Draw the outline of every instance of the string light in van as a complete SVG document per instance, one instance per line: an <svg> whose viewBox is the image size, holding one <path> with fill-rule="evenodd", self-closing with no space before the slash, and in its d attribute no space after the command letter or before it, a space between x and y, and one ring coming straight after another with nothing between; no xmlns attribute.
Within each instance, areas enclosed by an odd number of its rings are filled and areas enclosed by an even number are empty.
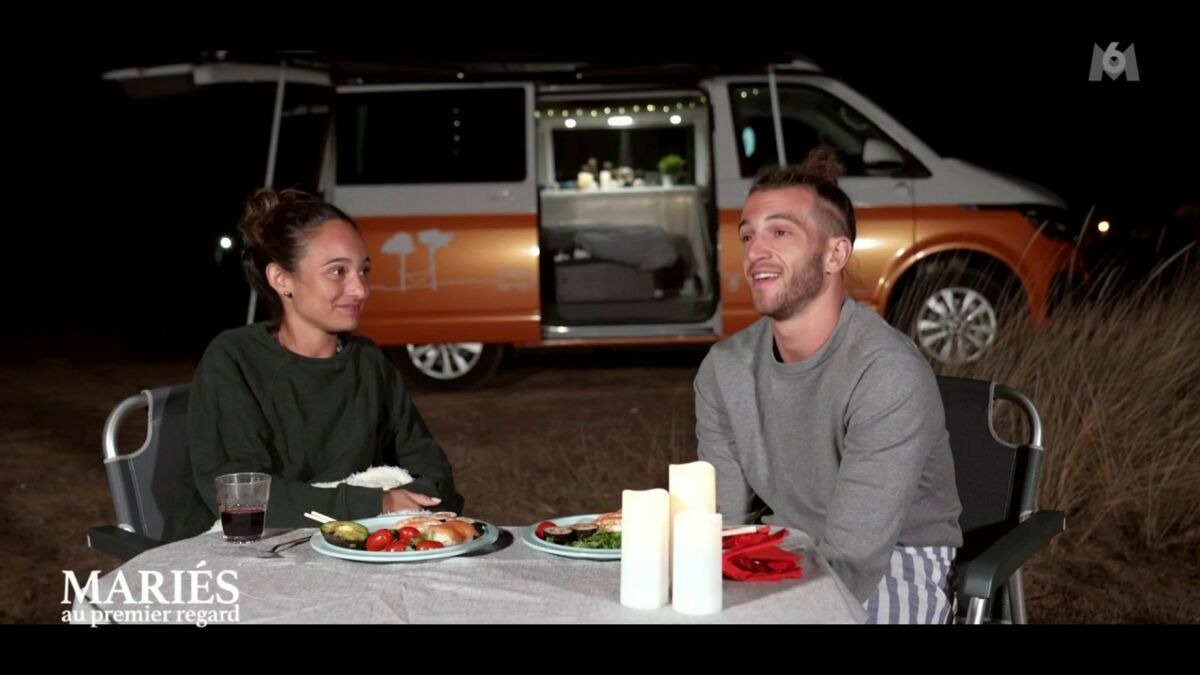
<svg viewBox="0 0 1200 675"><path fill-rule="evenodd" d="M689 101L685 104L682 100L673 104L665 103L643 103L615 106L606 106L595 109L589 109L580 107L573 110L552 108L534 111L535 120L545 117L553 118L561 116L564 120L570 118L576 120L576 127L581 118L589 117L593 118L614 116L632 116L635 124L647 120L644 116L648 114L662 114L671 125L678 125L683 123L684 119L681 113L686 109L695 110L697 102L703 104L705 99L701 97L699 101L695 100ZM739 92L744 96L748 96L750 90ZM678 115L678 122L673 114ZM619 127L623 122L618 122Z"/></svg>

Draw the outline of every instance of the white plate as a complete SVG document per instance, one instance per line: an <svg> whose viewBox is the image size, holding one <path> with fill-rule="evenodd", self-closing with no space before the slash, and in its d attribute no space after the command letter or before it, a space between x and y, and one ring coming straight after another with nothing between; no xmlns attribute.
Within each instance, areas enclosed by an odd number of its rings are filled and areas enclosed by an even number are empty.
<svg viewBox="0 0 1200 675"><path fill-rule="evenodd" d="M453 557L483 548L497 541L501 529L484 521L473 519L484 527L483 534L468 542L433 550L394 552L378 551L374 552L335 546L327 542L319 531L309 540L311 548L321 554L333 557L356 561L376 563L416 562ZM402 514L355 520L363 525L372 533L379 529L390 528L398 521L409 516Z"/></svg>
<svg viewBox="0 0 1200 675"><path fill-rule="evenodd" d="M551 543L538 538L536 534L537 525L543 520L530 526L522 536L522 543L536 550L555 555L571 558L597 560L618 560L622 557L620 549L591 549ZM548 519L560 526L567 527L578 523L595 521L600 514L590 514Z"/></svg>

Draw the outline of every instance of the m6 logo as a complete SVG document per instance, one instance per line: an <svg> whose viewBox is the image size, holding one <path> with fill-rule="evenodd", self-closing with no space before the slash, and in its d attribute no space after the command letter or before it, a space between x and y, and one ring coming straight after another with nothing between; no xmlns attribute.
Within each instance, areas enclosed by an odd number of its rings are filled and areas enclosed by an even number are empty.
<svg viewBox="0 0 1200 675"><path fill-rule="evenodd" d="M1102 50L1098 44L1094 45L1089 81L1101 81L1102 73L1114 80L1123 73L1128 82L1140 81L1134 45L1131 43L1123 52L1117 48L1118 42L1111 42L1106 49Z"/></svg>

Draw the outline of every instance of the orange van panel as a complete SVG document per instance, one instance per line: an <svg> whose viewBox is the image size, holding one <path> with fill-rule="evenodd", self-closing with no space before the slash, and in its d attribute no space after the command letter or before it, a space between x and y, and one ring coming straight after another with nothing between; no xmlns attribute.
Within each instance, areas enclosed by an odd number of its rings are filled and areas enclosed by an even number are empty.
<svg viewBox="0 0 1200 675"><path fill-rule="evenodd" d="M380 344L393 345L414 342L482 341L503 343L524 342L541 339L537 216L532 213L439 216L357 217L372 261L371 295L365 306L360 331Z"/></svg>

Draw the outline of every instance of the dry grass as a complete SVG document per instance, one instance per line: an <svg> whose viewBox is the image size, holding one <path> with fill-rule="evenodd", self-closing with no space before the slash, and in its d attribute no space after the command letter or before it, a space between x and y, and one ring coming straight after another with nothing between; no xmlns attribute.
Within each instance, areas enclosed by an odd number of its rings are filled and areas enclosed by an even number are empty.
<svg viewBox="0 0 1200 675"><path fill-rule="evenodd" d="M1167 287L1148 281L1129 295L1118 295L1111 274L1100 283L1096 298L1063 307L1048 330L1010 333L992 354L976 363L944 369L948 374L989 379L1026 391L1038 406L1045 423L1047 458L1039 493L1040 502L1069 512L1071 533L1063 539L1076 546L1090 546L1102 532L1115 531L1134 536L1138 544L1154 551L1200 541L1200 275L1193 270Z"/></svg>
<svg viewBox="0 0 1200 675"><path fill-rule="evenodd" d="M1200 270L1176 262L1168 280L1158 274L1128 291L1116 271L1103 274L1091 296L1063 307L1048 330L1010 333L993 353L978 362L944 369L946 374L989 379L1023 390L1035 401L1044 419L1046 456L1038 503L1068 513L1068 528L1031 570L1033 579L1049 583L1042 595L1068 601L1079 594L1066 592L1071 585L1091 586L1092 599L1120 594L1121 576L1160 576L1161 602L1131 594L1123 604L1110 598L1088 610L1066 609L1064 621L1197 622L1200 618L1200 595L1195 589L1200 570L1200 334ZM997 426L1011 440L1025 439L1012 416L999 415ZM1117 615L1105 606L1131 606L1137 608ZM1175 584L1186 590L1181 595L1170 590Z"/></svg>

